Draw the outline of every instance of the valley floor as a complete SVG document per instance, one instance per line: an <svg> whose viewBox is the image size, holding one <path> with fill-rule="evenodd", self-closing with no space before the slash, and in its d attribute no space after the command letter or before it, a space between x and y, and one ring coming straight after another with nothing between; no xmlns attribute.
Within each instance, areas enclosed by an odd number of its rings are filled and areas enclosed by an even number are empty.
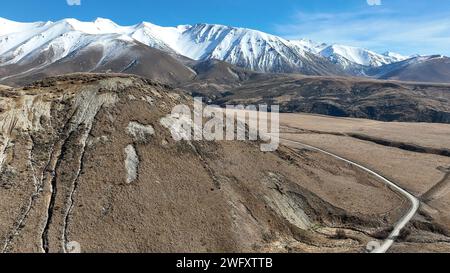
<svg viewBox="0 0 450 273"><path fill-rule="evenodd" d="M306 114L281 114L281 133L282 138L293 140L320 148L361 164L382 174L387 178L395 182L421 200L421 206L419 212L407 228L408 235L403 242L394 245L391 251L416 251L419 246L424 248L420 251L450 251L450 202L450 184L449 175L450 159L449 155L450 143L448 136L450 132L450 125L444 124L410 123L388 123L362 119L340 118Z"/></svg>

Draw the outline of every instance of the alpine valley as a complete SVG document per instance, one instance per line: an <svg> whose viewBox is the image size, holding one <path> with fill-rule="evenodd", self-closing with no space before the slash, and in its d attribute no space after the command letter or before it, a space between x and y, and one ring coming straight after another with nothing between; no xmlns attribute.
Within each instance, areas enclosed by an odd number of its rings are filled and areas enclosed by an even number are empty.
<svg viewBox="0 0 450 273"><path fill-rule="evenodd" d="M73 18L53 22L16 22L0 18L0 252L7 253L200 253L435 252L450 252L450 58L440 55L406 56L390 51L379 53L350 45L330 44L305 39L291 40L254 30L220 25L204 24L163 27L145 22L130 26L121 26L106 18L84 23ZM268 268L273 260L258 258L239 258L219 261L185 258L176 260L178 269L203 271L223 265L230 268ZM271 113L278 105L281 113L272 113L276 120L253 122L267 114L267 106L258 113L240 111L238 106L270 105ZM199 138L190 116L198 117L216 138ZM239 140L223 141L222 129L231 125ZM261 149L270 135L277 141L277 149L273 152ZM260 130L270 123L272 130L251 139L252 124ZM210 106L196 112L194 97L200 97ZM236 105L233 116L223 118L223 106ZM235 129L235 114L250 117ZM179 123L195 129L183 131L175 125ZM181 106L191 114L173 113ZM216 120L218 126L206 126Z"/></svg>

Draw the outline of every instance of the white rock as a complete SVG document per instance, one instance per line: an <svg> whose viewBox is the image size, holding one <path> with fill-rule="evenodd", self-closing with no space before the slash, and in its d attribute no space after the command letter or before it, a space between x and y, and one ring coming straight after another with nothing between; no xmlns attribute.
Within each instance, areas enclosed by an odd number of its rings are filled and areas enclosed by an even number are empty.
<svg viewBox="0 0 450 273"><path fill-rule="evenodd" d="M151 136L155 134L155 132L154 128L150 125L144 125L137 122L130 122L127 128L127 132L135 141L144 142L148 141L148 140Z"/></svg>
<svg viewBox="0 0 450 273"><path fill-rule="evenodd" d="M129 185L137 179L138 171L139 159L136 151L133 145L128 145L125 149L126 158L125 161L125 167L127 174L126 181Z"/></svg>

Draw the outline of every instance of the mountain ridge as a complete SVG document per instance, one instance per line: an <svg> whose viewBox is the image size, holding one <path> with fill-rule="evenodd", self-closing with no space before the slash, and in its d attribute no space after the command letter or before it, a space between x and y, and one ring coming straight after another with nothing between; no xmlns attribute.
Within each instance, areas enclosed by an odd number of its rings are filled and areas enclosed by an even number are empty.
<svg viewBox="0 0 450 273"><path fill-rule="evenodd" d="M82 52L86 55L99 55L98 64L84 68L80 63L92 62L92 59L83 59L73 66L79 66L80 70L71 70L67 72L103 72L99 67L105 67L105 63L115 62L116 56L128 55L128 66L141 62L133 57L140 54L131 53L133 49L145 46L162 51L180 62L180 66L184 65L186 70L192 70L192 66L186 64L217 59L245 69L267 73L287 73L324 76L357 76L389 79L389 71L399 63L405 63L409 66L399 66L406 70L415 66L422 56L407 57L390 51L380 54L367 49L344 45L320 43L306 39L290 40L257 30L214 24L201 23L193 25L181 25L174 27L164 27L147 22L143 22L129 26L121 26L109 19L99 18L89 23L70 18L57 21L22 23L0 18L0 81L4 81L13 76L13 72L19 76L32 74L72 58ZM432 80L436 82L450 82L446 74L439 73ZM410 76L401 76L408 73L398 73L392 79L401 80L415 80ZM123 72L129 68L125 66L118 67L112 72ZM436 64L439 68L443 64Z"/></svg>
<svg viewBox="0 0 450 273"><path fill-rule="evenodd" d="M57 39L59 35L73 32L89 35L121 34L122 38L129 37L149 46L169 52L174 52L198 61L203 61L209 59L217 59L257 71L268 72L278 72L286 66L292 70L302 70L303 63L312 60L317 62L320 55L311 48L299 46L299 40L289 40L257 30L214 24L201 23L193 25L181 25L174 27L163 27L147 22L143 22L129 26L121 26L109 19L99 18L91 22L85 22L72 18L56 21L24 23L16 22L3 18L0 23L10 30L0 32L0 55L5 54L28 41L29 48L19 47L25 55L34 49L29 43L36 43L38 48L40 42L49 42L53 39ZM19 53L15 61L25 57Z"/></svg>

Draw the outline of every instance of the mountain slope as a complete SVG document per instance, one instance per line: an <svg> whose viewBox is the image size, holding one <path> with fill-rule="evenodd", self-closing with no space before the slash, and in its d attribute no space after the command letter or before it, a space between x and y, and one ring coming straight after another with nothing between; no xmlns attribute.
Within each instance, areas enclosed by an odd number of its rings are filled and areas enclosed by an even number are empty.
<svg viewBox="0 0 450 273"><path fill-rule="evenodd" d="M140 25L133 27L121 27L109 20L103 19L98 19L94 22L83 22L73 19L66 19L57 22L37 23L17 23L5 20L0 22L4 27L0 41L0 81L12 84L24 84L51 75L78 72L121 72L143 76L167 83L175 83L188 80L195 76L195 72L181 61L182 57L177 55L163 42L153 37L140 32L146 26ZM132 38L136 36L139 40ZM138 41L142 40L145 44Z"/></svg>
<svg viewBox="0 0 450 273"><path fill-rule="evenodd" d="M287 252L342 251L360 252L374 239L371 235L390 227L402 214L404 201L372 177L337 160L314 152L281 147L277 152L260 152L259 142L241 141L174 141L167 126L177 118L170 113L173 107L180 104L193 106L190 99L166 86L133 76L119 75L78 74L44 79L29 86L0 92L0 252L69 252L73 243L79 244L82 253L137 252ZM333 236L338 230L349 232L351 238ZM326 232L317 231L317 227L325 228Z"/></svg>
<svg viewBox="0 0 450 273"><path fill-rule="evenodd" d="M352 78L336 77L310 77L294 75L278 75L280 76L264 79L260 78L249 81L242 85L233 88L214 99L213 103L220 105L233 104L279 104L281 112L298 112L313 113L334 116L372 119L386 121L450 123L450 84L427 84Z"/></svg>
<svg viewBox="0 0 450 273"><path fill-rule="evenodd" d="M340 45L329 45L331 46L323 47L318 53L340 67L345 71L351 75L358 76L367 76L367 71L377 67L394 63L407 59L408 58L399 54L391 52L387 52L384 54L379 54L369 50L362 48ZM314 48L322 48L317 46Z"/></svg>
<svg viewBox="0 0 450 273"><path fill-rule="evenodd" d="M346 67L350 63L346 63L342 60L355 64L365 66L373 67L377 67L395 62L396 62L400 59L406 59L406 57L393 53L388 53L388 55L382 55L366 49L356 47L339 45L332 45L327 47L320 51L320 54L325 57L336 62L342 61L342 66Z"/></svg>
<svg viewBox="0 0 450 273"><path fill-rule="evenodd" d="M384 79L388 79L405 81L428 82L433 82L450 83L450 58L440 55L436 55L432 56L422 56L416 57L400 62L384 66L371 70L369 74L377 78Z"/></svg>
<svg viewBox="0 0 450 273"><path fill-rule="evenodd" d="M276 36L270 35L259 31L242 28L237 28L219 25L197 24L185 30L179 38L177 44L172 45L179 53L195 60L202 60L217 59L242 67L256 71L267 72L278 72L292 73L296 72L300 73L316 75L329 74L338 74L343 72L328 61L295 46L288 41Z"/></svg>
<svg viewBox="0 0 450 273"><path fill-rule="evenodd" d="M25 60L15 64L0 66L0 74L4 77L0 79L3 83L13 85L21 85L53 75L63 74L77 72L117 72L138 75L164 83L174 84L187 81L195 77L196 72L176 58L163 51L154 48L148 47L136 41L129 41L123 40L114 34L107 40L103 39L101 43L93 42L85 46L74 51L63 58L51 63L47 62L49 54L51 57L54 51L44 51L39 55L37 54L32 62Z"/></svg>

